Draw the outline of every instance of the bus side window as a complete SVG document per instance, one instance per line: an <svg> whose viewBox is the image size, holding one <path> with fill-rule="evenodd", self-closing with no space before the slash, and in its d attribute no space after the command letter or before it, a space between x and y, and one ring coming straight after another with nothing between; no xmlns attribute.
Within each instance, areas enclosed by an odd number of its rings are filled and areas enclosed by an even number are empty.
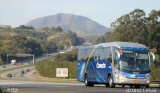
<svg viewBox="0 0 160 93"><path fill-rule="evenodd" d="M100 60L105 60L105 56L106 56L105 52L105 48L103 47L101 50L100 56Z"/></svg>
<svg viewBox="0 0 160 93"><path fill-rule="evenodd" d="M119 64L117 58L118 60L118 57L116 53L114 56L114 66L119 69Z"/></svg>
<svg viewBox="0 0 160 93"><path fill-rule="evenodd" d="M98 60L100 60L100 54L98 57Z"/></svg>
<svg viewBox="0 0 160 93"><path fill-rule="evenodd" d="M112 55L110 54L108 58L108 62L109 60L112 64Z"/></svg>
<svg viewBox="0 0 160 93"><path fill-rule="evenodd" d="M105 59L109 62L112 62L112 58L111 47L106 47L104 50Z"/></svg>
<svg viewBox="0 0 160 93"><path fill-rule="evenodd" d="M99 54L98 49L96 49L93 55L94 56L94 60L97 61L98 60L98 56Z"/></svg>
<svg viewBox="0 0 160 93"><path fill-rule="evenodd" d="M94 56L94 59L97 60L97 56Z"/></svg>
<svg viewBox="0 0 160 93"><path fill-rule="evenodd" d="M117 68L119 68L118 55L116 51L119 50L118 48L114 47L112 47L113 54L113 58L114 66Z"/></svg>
<svg viewBox="0 0 160 93"><path fill-rule="evenodd" d="M94 57L92 56L90 59L90 61L94 61Z"/></svg>

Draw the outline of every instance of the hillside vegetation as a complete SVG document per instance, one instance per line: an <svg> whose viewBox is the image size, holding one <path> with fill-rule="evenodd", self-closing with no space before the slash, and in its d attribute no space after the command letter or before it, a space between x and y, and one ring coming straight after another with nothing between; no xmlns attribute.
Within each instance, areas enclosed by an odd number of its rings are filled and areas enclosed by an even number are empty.
<svg viewBox="0 0 160 93"><path fill-rule="evenodd" d="M61 50L64 49L70 48L72 46L76 46L81 45L84 41L82 38L78 37L75 33L70 30L66 32L65 33L61 27L44 28L40 29L36 29L32 28L34 27L21 25L21 26L14 28L9 27L11 26L5 27L0 27L0 55L2 60L5 61L6 61L6 54L33 54L37 56L44 54L56 52Z"/></svg>

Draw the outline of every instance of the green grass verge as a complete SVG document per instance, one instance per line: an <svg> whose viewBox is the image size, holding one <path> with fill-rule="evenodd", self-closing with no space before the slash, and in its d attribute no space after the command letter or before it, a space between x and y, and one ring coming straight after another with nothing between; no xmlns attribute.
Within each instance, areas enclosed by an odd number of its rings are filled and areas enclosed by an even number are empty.
<svg viewBox="0 0 160 93"><path fill-rule="evenodd" d="M74 83L79 84L81 83L76 80L77 79L73 79L59 78L49 78L41 76L37 71L32 75L32 77L36 78L31 81L38 81L45 82L58 83Z"/></svg>
<svg viewBox="0 0 160 93"><path fill-rule="evenodd" d="M150 87L160 87L160 84L152 84L151 82Z"/></svg>

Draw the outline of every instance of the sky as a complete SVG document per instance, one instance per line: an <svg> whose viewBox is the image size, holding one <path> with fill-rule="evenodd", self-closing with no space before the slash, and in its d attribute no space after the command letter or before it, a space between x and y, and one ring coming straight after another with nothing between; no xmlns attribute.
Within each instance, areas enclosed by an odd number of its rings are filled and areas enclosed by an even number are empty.
<svg viewBox="0 0 160 93"><path fill-rule="evenodd" d="M14 27L25 24L31 20L37 18L50 15L54 15L60 13L66 13L79 15L87 17L97 22L98 23L107 27L110 27L110 24L116 20L117 18L134 10L135 9L143 9L146 13L146 14L150 13L150 11L154 9L156 10L160 10L160 0L0 0L0 25L10 25L13 27Z"/></svg>

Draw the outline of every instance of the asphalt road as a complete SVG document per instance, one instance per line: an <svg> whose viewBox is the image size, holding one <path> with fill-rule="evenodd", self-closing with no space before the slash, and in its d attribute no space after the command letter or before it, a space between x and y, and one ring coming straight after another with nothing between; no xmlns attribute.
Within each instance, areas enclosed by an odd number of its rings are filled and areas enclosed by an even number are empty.
<svg viewBox="0 0 160 93"><path fill-rule="evenodd" d="M6 78L11 78L11 77L7 77L8 74L12 74L12 79L13 78L29 78L27 79L31 78L32 73L31 72L35 71L35 67L33 66L28 67L19 69L6 72L1 74L1 77ZM28 68L29 71L27 71ZM31 74L30 75L30 73L31 73Z"/></svg>
<svg viewBox="0 0 160 93"><path fill-rule="evenodd" d="M0 66L0 70L4 70L14 68L25 65L33 64L33 60L32 59L28 59L28 60L21 61L19 62L15 65L10 64L10 61L8 65L7 63L4 68L4 66ZM44 55L39 57L35 57L35 62L48 58L56 56L58 53L51 53L53 54Z"/></svg>
<svg viewBox="0 0 160 93"><path fill-rule="evenodd" d="M13 65L9 64L5 65L5 69L3 66L0 66L0 70L3 70L15 68L22 66L29 65L29 63L25 63L21 64L20 63L16 65Z"/></svg>
<svg viewBox="0 0 160 93"><path fill-rule="evenodd" d="M160 93L160 89L158 88L139 89L135 89L133 90L132 88L132 91L127 88L120 88L122 87L114 88L106 88L105 86L101 85L97 85L93 87L87 87L82 84L61 84L55 83L51 84L43 83L28 83L24 84L26 83L19 84L13 83L13 84L11 83L7 84L0 84L0 88L1 87L4 89L2 90L6 89L15 90L19 92L17 93L129 93L130 90L132 93L136 93L134 92L136 91L140 93Z"/></svg>

